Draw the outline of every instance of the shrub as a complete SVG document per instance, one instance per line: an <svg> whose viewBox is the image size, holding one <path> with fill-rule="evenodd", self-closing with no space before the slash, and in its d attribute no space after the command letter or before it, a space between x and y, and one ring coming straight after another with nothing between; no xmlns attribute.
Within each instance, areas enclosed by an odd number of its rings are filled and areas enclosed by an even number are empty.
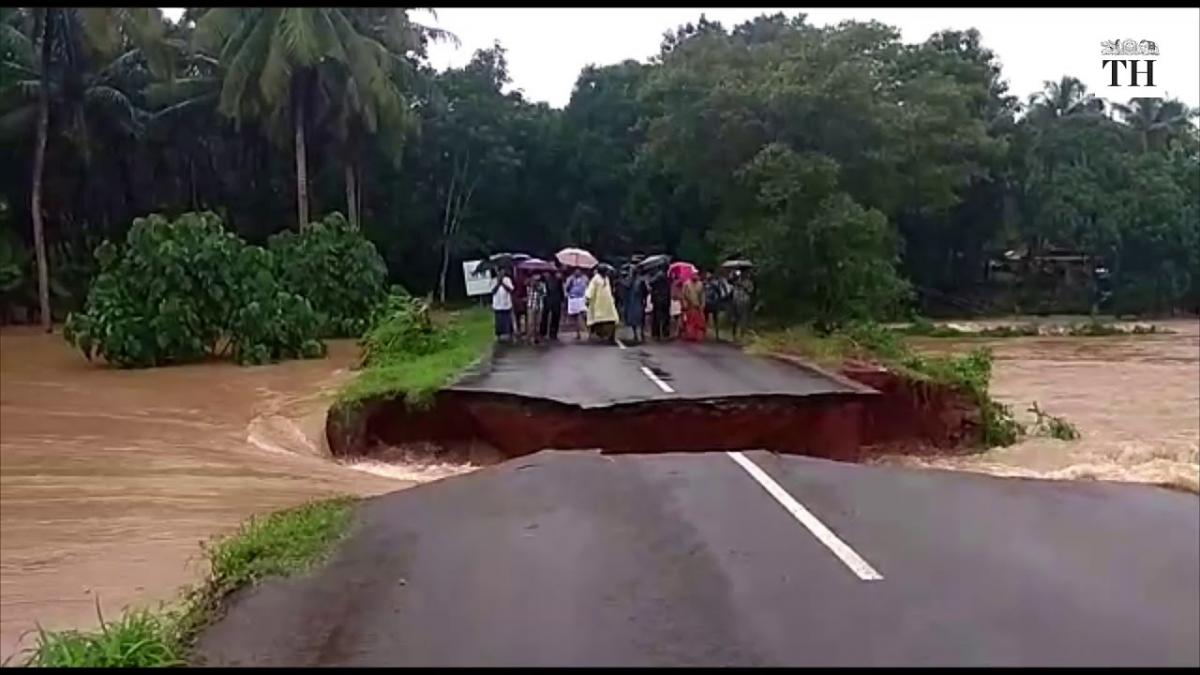
<svg viewBox="0 0 1200 675"><path fill-rule="evenodd" d="M240 363L257 363L282 358L320 355L324 348L316 339L316 318L305 300L280 288L268 251L247 244L223 228L219 217L210 213L185 213L172 222L158 214L136 219L121 250L106 241L95 252L101 269L89 291L84 311L69 315L63 335L90 359L97 355L121 367L145 367L187 362L229 353Z"/></svg>
<svg viewBox="0 0 1200 675"><path fill-rule="evenodd" d="M361 365L366 366L378 364L390 360L408 358L430 354L447 345L447 335L434 324L431 318L428 303L409 296L389 295L386 301L377 306L372 314L371 328L361 337L360 344L362 348Z"/></svg>
<svg viewBox="0 0 1200 675"><path fill-rule="evenodd" d="M350 226L340 213L335 212L298 233L289 231L270 237L268 247L275 255L278 275L286 290L308 299L317 315L320 335L324 337L358 337L368 328L373 308L386 297L386 265L373 244L358 231Z"/></svg>

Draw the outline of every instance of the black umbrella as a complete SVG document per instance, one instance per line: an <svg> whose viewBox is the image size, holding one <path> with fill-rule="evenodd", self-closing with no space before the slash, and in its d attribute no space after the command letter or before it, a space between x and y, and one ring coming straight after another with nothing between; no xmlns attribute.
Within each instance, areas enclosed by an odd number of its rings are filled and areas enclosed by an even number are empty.
<svg viewBox="0 0 1200 675"><path fill-rule="evenodd" d="M476 272L479 273L491 271L505 267L512 268L518 263L531 258L528 254L520 253L502 252L491 255L487 260L481 262L476 268Z"/></svg>
<svg viewBox="0 0 1200 675"><path fill-rule="evenodd" d="M647 271L660 267L664 267L668 265L671 260L670 256L664 254L650 255L636 264L635 269L640 272Z"/></svg>

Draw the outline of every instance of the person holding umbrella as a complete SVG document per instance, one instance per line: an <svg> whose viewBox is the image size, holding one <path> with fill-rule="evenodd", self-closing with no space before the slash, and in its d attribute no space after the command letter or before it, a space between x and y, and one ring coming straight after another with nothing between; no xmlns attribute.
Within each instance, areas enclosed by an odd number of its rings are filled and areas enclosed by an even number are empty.
<svg viewBox="0 0 1200 675"><path fill-rule="evenodd" d="M574 268L566 282L567 310L569 319L575 324L577 340L581 340L585 325L586 303L585 296L588 285L588 281L581 268Z"/></svg>
<svg viewBox="0 0 1200 675"><path fill-rule="evenodd" d="M498 341L503 342L508 341L512 332L512 316L514 284L511 277L509 267L500 267L498 276L492 290L492 307L494 314L495 333Z"/></svg>

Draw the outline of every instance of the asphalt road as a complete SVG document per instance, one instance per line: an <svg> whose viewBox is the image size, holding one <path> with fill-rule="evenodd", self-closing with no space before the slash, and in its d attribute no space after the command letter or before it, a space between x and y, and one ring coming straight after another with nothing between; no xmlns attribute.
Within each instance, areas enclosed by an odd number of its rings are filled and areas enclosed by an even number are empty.
<svg viewBox="0 0 1200 675"><path fill-rule="evenodd" d="M507 394L555 401L585 408L595 408L648 400L680 399L691 400L753 396L808 396L832 394L870 395L876 392L862 385L833 378L825 374L768 358L748 355L732 345L711 342L692 344L676 342L621 346L563 343L539 347L498 347L493 360L487 368L467 376L449 389Z"/></svg>
<svg viewBox="0 0 1200 675"><path fill-rule="evenodd" d="M306 577L269 581L238 596L226 616L200 638L196 658L205 665L345 666L852 665L1049 665L1200 666L1200 500L1194 495L1135 485L1006 479L971 474L855 465L759 451L605 456L598 453L545 451L464 475L366 501L351 535L325 566ZM456 386L548 398L587 407L637 400L775 394L800 396L858 391L855 387L817 373L708 344L505 350L490 368Z"/></svg>
<svg viewBox="0 0 1200 675"><path fill-rule="evenodd" d="M225 618L201 637L199 661L207 665L486 666L692 665L1200 665L1200 510L1196 496L1142 486L1001 479L986 476L853 465L759 452L744 453L883 577L865 582L725 453L619 456L545 451L468 475L375 498L363 507L353 533L328 564L308 577L270 581L238 598Z"/></svg>

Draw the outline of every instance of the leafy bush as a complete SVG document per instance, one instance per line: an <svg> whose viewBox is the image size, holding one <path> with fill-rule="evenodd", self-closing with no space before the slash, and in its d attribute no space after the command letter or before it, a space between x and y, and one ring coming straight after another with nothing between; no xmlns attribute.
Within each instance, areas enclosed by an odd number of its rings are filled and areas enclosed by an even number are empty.
<svg viewBox="0 0 1200 675"><path fill-rule="evenodd" d="M447 335L434 324L431 318L428 303L409 296L389 295L386 301L377 306L372 315L372 325L360 340L362 351L361 366L375 365L390 360L408 358L430 354L444 347L447 343Z"/></svg>
<svg viewBox="0 0 1200 675"><path fill-rule="evenodd" d="M101 269L89 291L85 310L69 315L63 335L90 359L97 355L121 367L145 367L187 362L230 353L239 363L260 363L270 360L323 354L323 346L317 340L317 319L307 301L280 288L269 252L249 245L224 229L218 216L209 212L184 214L172 222L158 214L136 219L121 250L106 241L95 251Z"/></svg>
<svg viewBox="0 0 1200 675"><path fill-rule="evenodd" d="M386 295L386 265L373 244L358 231L350 226L341 214L335 212L298 233L289 231L270 237L268 247L275 255L278 275L287 291L308 298L318 316L319 332L322 337L358 337L368 328L372 310Z"/></svg>

